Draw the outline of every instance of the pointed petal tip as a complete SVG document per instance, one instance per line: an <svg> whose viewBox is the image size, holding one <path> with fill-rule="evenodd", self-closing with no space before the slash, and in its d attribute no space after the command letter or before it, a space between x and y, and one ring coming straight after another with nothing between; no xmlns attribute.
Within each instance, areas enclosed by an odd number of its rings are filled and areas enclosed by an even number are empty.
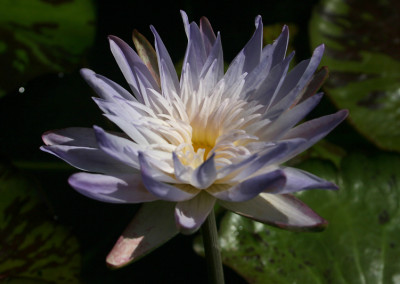
<svg viewBox="0 0 400 284"><path fill-rule="evenodd" d="M83 78L87 78L91 76L96 75L96 73L90 69L86 68L81 68L80 70L80 74Z"/></svg>
<svg viewBox="0 0 400 284"><path fill-rule="evenodd" d="M348 116L349 114L349 110L347 109L343 109L338 112L344 113L342 114Z"/></svg>
<svg viewBox="0 0 400 284"><path fill-rule="evenodd" d="M324 52L325 48L325 44L321 44L315 48L313 52L313 56L321 54L319 55L322 56Z"/></svg>
<svg viewBox="0 0 400 284"><path fill-rule="evenodd" d="M112 35L108 35L107 37L109 41L116 41L121 40L116 36Z"/></svg>
<svg viewBox="0 0 400 284"><path fill-rule="evenodd" d="M335 113L335 114L338 118L341 121L345 120L348 116L349 114L349 110L347 109L342 109Z"/></svg>
<svg viewBox="0 0 400 284"><path fill-rule="evenodd" d="M255 18L255 24L256 28L260 27L258 26L263 27L262 21L262 17L261 15L257 15Z"/></svg>
<svg viewBox="0 0 400 284"><path fill-rule="evenodd" d="M48 136L52 134L54 132L51 130L44 132L41 136L42 141L46 144L44 145L51 145L51 141L48 138ZM47 151L45 150L41 149L45 147L43 146L42 146L39 148L43 151Z"/></svg>
<svg viewBox="0 0 400 284"><path fill-rule="evenodd" d="M328 189L337 191L338 190L340 189L339 186L334 183L330 183L330 187Z"/></svg>
<svg viewBox="0 0 400 284"><path fill-rule="evenodd" d="M275 222L277 223L272 222L268 223L267 224L278 228L293 232L320 232L325 230L329 224L328 221L323 218L319 216L318 215L319 218L314 224L310 225L303 226L299 225L290 225L283 223Z"/></svg>
<svg viewBox="0 0 400 284"><path fill-rule="evenodd" d="M188 18L187 14L184 10L180 10L180 15L181 13L182 18L186 18L187 19Z"/></svg>

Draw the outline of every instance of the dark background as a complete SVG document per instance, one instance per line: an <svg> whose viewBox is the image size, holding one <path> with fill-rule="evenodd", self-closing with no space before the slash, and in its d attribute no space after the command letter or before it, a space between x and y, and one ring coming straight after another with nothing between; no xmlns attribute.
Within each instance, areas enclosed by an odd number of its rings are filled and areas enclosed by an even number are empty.
<svg viewBox="0 0 400 284"><path fill-rule="evenodd" d="M0 153L4 160L8 160L36 181L48 206L50 214L60 223L70 228L80 241L83 258L82 280L87 283L206 283L207 279L205 261L192 250L194 236L178 236L139 261L117 271L109 270L105 264L105 257L138 208L138 205L118 205L106 204L91 200L78 194L68 186L67 179L70 174L77 171L67 166L50 170L42 165L46 162L55 163L57 159L38 150L41 144L41 134L47 130L75 126L91 127L94 123L109 129L114 127L103 118L91 99L94 94L79 75L79 67L87 67L125 86L125 82L109 50L107 39L107 35L116 35L131 44L131 33L135 28L153 42L149 26L154 25L169 51L174 62L179 62L183 57L186 46L186 39L179 10L186 10L190 21L198 22L201 16L206 16L210 21L215 31L221 31L225 61L230 62L251 36L254 30L254 18L258 15L262 15L264 25L283 23L291 23L296 25L298 30L294 45L298 59L308 58L311 54L308 42L308 23L313 8L318 1L281 0L277 1L160 1L120 1L94 1L97 12L95 44L82 56L81 64L72 70L61 73L50 72L26 82L21 80L21 86L25 87L25 92L20 94L17 87L0 100ZM226 267L226 283L246 283L243 279Z"/></svg>

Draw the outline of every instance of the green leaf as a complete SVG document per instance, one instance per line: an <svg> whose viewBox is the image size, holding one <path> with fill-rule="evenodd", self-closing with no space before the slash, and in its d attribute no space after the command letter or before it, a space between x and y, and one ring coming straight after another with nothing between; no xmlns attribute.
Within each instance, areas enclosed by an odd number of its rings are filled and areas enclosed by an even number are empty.
<svg viewBox="0 0 400 284"><path fill-rule="evenodd" d="M28 177L11 166L1 162L0 167L0 192L1 196L0 203L0 283L3 279L7 283L79 283L78 279L81 262L78 243L75 237L65 228L52 220L51 215L46 213L46 209L38 194L38 187L33 179Z"/></svg>
<svg viewBox="0 0 400 284"><path fill-rule="evenodd" d="M5 93L21 86L33 78L48 72L65 72L77 65L81 60L82 55L93 43L95 32L95 15L93 3L89 0L51 0L2 0L0 4L0 32L2 36L0 42L0 70L2 75L0 79L0 97Z"/></svg>
<svg viewBox="0 0 400 284"><path fill-rule="evenodd" d="M277 229L255 222L229 212L223 219L220 230L220 238L224 262L234 269L251 283L310 283L347 283L351 284L366 283L400 283L400 264L397 260L400 254L400 207L400 184L399 180L400 156L385 154L369 157L357 153L343 159L339 171L330 163L317 160L310 160L302 164L302 168L327 179L334 181L340 186L340 191L304 191L298 197L331 223L322 233L293 233Z"/></svg>
<svg viewBox="0 0 400 284"><path fill-rule="evenodd" d="M357 130L376 145L384 149L400 151L400 97L399 93L400 87L400 30L398 12L400 8L400 2L396 0L375 1L349 0L342 1L334 0L324 0L315 8L310 24L311 45L314 47L322 43L326 43L326 51L321 64L328 66L331 74L325 86L325 90L338 108L346 108L350 110L350 120Z"/></svg>

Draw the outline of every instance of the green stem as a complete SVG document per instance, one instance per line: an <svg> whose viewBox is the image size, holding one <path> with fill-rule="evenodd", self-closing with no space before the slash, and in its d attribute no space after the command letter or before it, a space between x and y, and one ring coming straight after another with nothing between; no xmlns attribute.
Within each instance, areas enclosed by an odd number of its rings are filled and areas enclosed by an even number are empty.
<svg viewBox="0 0 400 284"><path fill-rule="evenodd" d="M223 268L221 256L221 251L218 238L218 233L217 231L215 218L214 209L213 209L202 226L201 230L203 238L203 243L207 265L207 271L210 284L224 284L224 279Z"/></svg>

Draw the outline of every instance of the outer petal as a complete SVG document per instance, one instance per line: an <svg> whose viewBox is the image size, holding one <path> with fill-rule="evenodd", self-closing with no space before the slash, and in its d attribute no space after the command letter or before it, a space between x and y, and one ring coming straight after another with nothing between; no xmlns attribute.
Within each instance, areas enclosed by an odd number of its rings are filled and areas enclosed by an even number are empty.
<svg viewBox="0 0 400 284"><path fill-rule="evenodd" d="M293 168L288 167L283 169L284 172L287 178L287 181L285 186L281 188L277 188L274 190L268 191L268 193L281 194L290 193L302 190L315 189L326 189L337 190L338 186L333 183L318 177L308 172L301 170Z"/></svg>
<svg viewBox="0 0 400 284"><path fill-rule="evenodd" d="M308 141L299 147L288 156L287 156L285 160L281 161L282 163L307 149L324 137L346 118L348 114L348 110L341 110L333 114L328 115L311 120L301 124L292 129L283 136L282 139L304 138Z"/></svg>
<svg viewBox="0 0 400 284"><path fill-rule="evenodd" d="M269 124L264 128L258 131L261 140L266 141L274 140L278 139L290 129L294 126L302 119L318 104L322 97L322 93L318 93L320 94L316 94L300 104L282 114L278 119Z"/></svg>
<svg viewBox="0 0 400 284"><path fill-rule="evenodd" d="M172 91L179 95L180 91L179 82L173 63L165 46L157 32L152 25L150 28L154 35L155 39L155 45L159 66L160 70L159 70L161 82L161 88L163 92L168 91L168 92ZM172 90L166 90L170 88Z"/></svg>
<svg viewBox="0 0 400 284"><path fill-rule="evenodd" d="M210 188L209 192L215 197L222 200L226 201L235 202L243 202L252 199L262 192L276 191L280 190L285 186L286 180L286 176L282 170L275 170L275 171L253 177L242 182L228 189L217 192L210 192L214 188Z"/></svg>
<svg viewBox="0 0 400 284"><path fill-rule="evenodd" d="M94 128L99 145L102 150L114 158L122 162L123 163L128 165L137 169L139 168L138 158L137 157L138 153L138 149L135 148L135 143L125 138L113 135L106 132L101 128L95 125Z"/></svg>
<svg viewBox="0 0 400 284"><path fill-rule="evenodd" d="M285 57L288 43L289 39L289 31L288 26L284 25L284 26L281 33L277 39L276 39L272 45L273 50L272 51L272 59L271 68L282 61Z"/></svg>
<svg viewBox="0 0 400 284"><path fill-rule="evenodd" d="M206 17L202 17L200 20L200 30L203 38L204 44L206 51L207 54L209 54L216 39L216 37L213 30L211 25L209 21Z"/></svg>
<svg viewBox="0 0 400 284"><path fill-rule="evenodd" d="M224 77L228 85L233 83L238 80L239 76L240 76L244 73L248 73L252 71L259 63L261 58L262 45L263 27L261 16L257 16L255 20L256 31L254 33L252 37L245 46L234 59L230 65Z"/></svg>
<svg viewBox="0 0 400 284"><path fill-rule="evenodd" d="M120 162L99 149L96 140L93 129L87 128L74 128L69 128L51 131L44 133L42 137L43 141L47 145L40 148L41 150L52 154L62 159L71 165L81 170L102 173L113 173L130 172L135 169Z"/></svg>
<svg viewBox="0 0 400 284"><path fill-rule="evenodd" d="M133 49L127 44L122 40L117 37L113 36L109 36L110 47L113 54L125 78L129 84L132 90L139 98L140 102L145 103L143 96L147 93L146 88L152 88L157 90L159 89L158 85L150 72L147 67ZM139 80L137 72L140 72L146 80Z"/></svg>
<svg viewBox="0 0 400 284"><path fill-rule="evenodd" d="M293 68L286 77L284 82L277 95L271 105L279 104L277 103L282 100L279 107L284 109L288 108L301 90L303 90L306 85L311 79L320 62L324 52L324 45L320 45L315 49L311 58L307 60L301 62ZM287 97L287 99L283 100L284 97Z"/></svg>
<svg viewBox="0 0 400 284"><path fill-rule="evenodd" d="M115 203L137 203L153 201L158 199L157 197L148 192L141 182L140 174L136 174L132 173L130 174L110 176L108 175L85 173L81 172L82 173L77 173L71 176L68 181L72 187L82 194L90 198L104 202Z"/></svg>
<svg viewBox="0 0 400 284"><path fill-rule="evenodd" d="M327 221L318 215L305 204L293 196L286 194L281 195L279 194L275 195L275 194L262 193L254 199L248 201L238 203L234 202L218 201L222 206L238 214L255 220L267 224L281 228L294 231L322 230L327 225Z"/></svg>
<svg viewBox="0 0 400 284"><path fill-rule="evenodd" d="M108 155L99 149L93 148L72 146L56 145L51 146L41 146L40 148L42 151L50 153L63 160L72 166L78 169L85 171L104 173L108 173L129 172L135 169L126 165Z"/></svg>
<svg viewBox="0 0 400 284"><path fill-rule="evenodd" d="M215 203L216 199L207 193L203 192L192 199L182 202L177 203L175 210L175 217L176 223L180 231L185 234L190 234L198 230L205 220L213 208Z"/></svg>
<svg viewBox="0 0 400 284"><path fill-rule="evenodd" d="M106 261L108 265L114 268L118 268L126 265L133 261L137 260L161 245L179 233L173 217L174 207L174 203L158 201L159 202L144 203L131 222L120 237L107 257Z"/></svg>
<svg viewBox="0 0 400 284"><path fill-rule="evenodd" d="M278 143L270 150L264 152L264 153L260 154L258 158L252 160L242 169L234 176L230 180L235 182L242 181L250 176L255 174L259 170L275 163L277 163L284 159L298 148L305 143L305 139L293 139L286 141L282 141Z"/></svg>
<svg viewBox="0 0 400 284"><path fill-rule="evenodd" d="M170 201L182 201L190 199L194 197L198 192L194 189L191 190L194 192L185 191L177 187L161 182L154 178L152 173L152 169L143 154L144 153L139 153L139 158L141 169L143 183L149 192L153 194L163 200Z"/></svg>
<svg viewBox="0 0 400 284"><path fill-rule="evenodd" d="M79 71L81 75L92 89L102 98L108 101L114 101L116 97L121 98L132 101L136 101L136 99L125 89L116 83L109 79L96 73L89 69L84 68Z"/></svg>
<svg viewBox="0 0 400 284"><path fill-rule="evenodd" d="M147 67L152 75L154 79L160 87L160 82L158 65L156 52L155 51L153 47L147 39L141 34L136 30L134 30L132 34L132 38L137 51L139 56Z"/></svg>
<svg viewBox="0 0 400 284"><path fill-rule="evenodd" d="M93 147L93 148L97 147L97 144L93 129L89 128L77 127L72 127L68 128L49 131L44 133L42 137L43 142L47 145L65 145L85 147Z"/></svg>

